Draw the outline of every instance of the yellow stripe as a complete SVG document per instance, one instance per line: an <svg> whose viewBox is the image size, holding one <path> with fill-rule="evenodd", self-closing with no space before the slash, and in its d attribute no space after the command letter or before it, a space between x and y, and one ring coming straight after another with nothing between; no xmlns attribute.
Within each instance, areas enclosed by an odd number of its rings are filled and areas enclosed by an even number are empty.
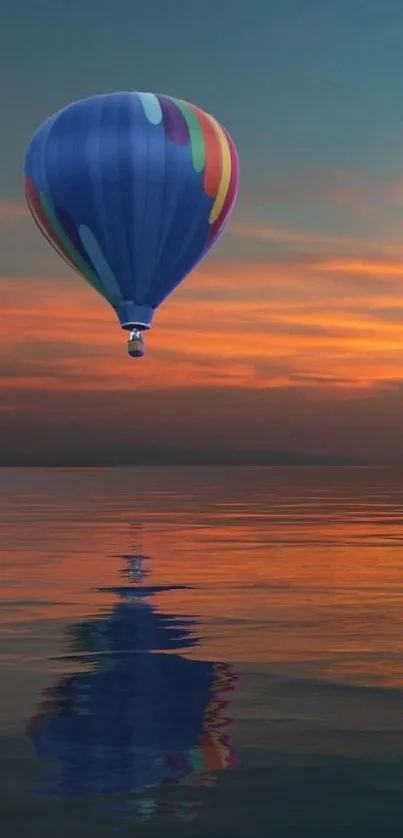
<svg viewBox="0 0 403 838"><path fill-rule="evenodd" d="M209 114L207 114L218 136L220 144L222 167L220 185L212 208L210 213L209 220L210 224L214 223L221 213L229 189L231 178L231 154L229 145L225 135L219 123Z"/></svg>

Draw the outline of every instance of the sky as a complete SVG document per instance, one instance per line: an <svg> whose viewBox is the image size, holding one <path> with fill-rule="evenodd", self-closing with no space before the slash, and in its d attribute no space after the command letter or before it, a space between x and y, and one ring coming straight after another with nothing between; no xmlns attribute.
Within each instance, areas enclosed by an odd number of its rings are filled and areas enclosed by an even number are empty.
<svg viewBox="0 0 403 838"><path fill-rule="evenodd" d="M325 457L352 457L375 463L403 462L403 10L402 0L203 0L146 0L35 0L14 0L5 4L0 35L0 100L2 104L0 190L0 464L102 462L116 455L121 463L154 448L170 459L173 449L260 451L301 451ZM240 155L241 188L231 223L213 251L162 306L147 337L148 357L138 362L127 357L125 337L108 305L54 253L35 227L24 202L22 175L25 150L34 131L44 119L71 101L96 93L130 89L163 92L191 101L215 115L230 131Z"/></svg>

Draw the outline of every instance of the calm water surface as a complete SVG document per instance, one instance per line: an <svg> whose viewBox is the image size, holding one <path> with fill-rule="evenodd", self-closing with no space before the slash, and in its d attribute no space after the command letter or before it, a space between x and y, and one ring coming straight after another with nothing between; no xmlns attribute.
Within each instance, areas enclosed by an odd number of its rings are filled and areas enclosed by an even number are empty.
<svg viewBox="0 0 403 838"><path fill-rule="evenodd" d="M403 472L375 469L151 469L0 470L1 597L0 626L0 817L2 838L122 836L188 836L262 838L273 836L403 836Z"/></svg>

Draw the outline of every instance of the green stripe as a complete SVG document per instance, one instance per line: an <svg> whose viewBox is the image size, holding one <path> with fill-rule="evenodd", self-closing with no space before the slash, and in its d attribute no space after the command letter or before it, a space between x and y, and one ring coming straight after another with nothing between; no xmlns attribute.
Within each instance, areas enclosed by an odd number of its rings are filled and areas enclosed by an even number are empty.
<svg viewBox="0 0 403 838"><path fill-rule="evenodd" d="M100 281L97 275L87 264L66 235L49 202L44 194L40 193L40 199L42 207L55 234L72 260L76 263L77 268L92 287L113 306L114 300L106 290Z"/></svg>
<svg viewBox="0 0 403 838"><path fill-rule="evenodd" d="M203 131L197 116L190 107L184 102L175 98L171 99L175 103L182 113L188 126L190 136L193 165L196 172L202 172L205 165L205 145Z"/></svg>
<svg viewBox="0 0 403 838"><path fill-rule="evenodd" d="M194 771L203 771L205 765L203 755L201 748L196 746L190 750L189 755L189 761Z"/></svg>

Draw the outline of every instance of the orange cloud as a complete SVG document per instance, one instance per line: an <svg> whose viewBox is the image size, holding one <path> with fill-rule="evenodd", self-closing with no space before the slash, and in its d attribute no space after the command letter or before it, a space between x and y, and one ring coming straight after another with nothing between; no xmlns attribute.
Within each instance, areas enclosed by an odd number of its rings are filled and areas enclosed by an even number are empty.
<svg viewBox="0 0 403 838"><path fill-rule="evenodd" d="M50 436L54 436L55 458L61 444L67 454L95 444L133 444L133 426L137 444L207 445L207 436L221 446L286 448L301 447L310 450L373 454L376 444L393 462L400 444L400 417L403 397L403 247L401 236L388 224L388 234L375 240L349 233L357 227L346 225L347 235L288 228L278 223L245 221L233 219L219 262L209 257L158 311L153 329L147 336L147 358L136 362L126 356L126 339L111 308L73 272L62 276L0 278L1 320L0 347L0 422L5 454L29 449L48 451ZM360 211L378 195L386 207L399 204L403 190L402 182L366 186L345 178L311 186L306 182L283 185L271 202L321 201ZM23 252L20 229L7 223L28 218L26 206L0 203L0 226L6 249L11 241ZM26 246L27 260L19 262L21 271L35 269L31 247ZM45 265L45 246L38 237L37 265ZM231 250L243 254L244 262L223 258ZM15 270L15 254L7 250L5 263ZM46 271L57 265L49 251Z"/></svg>
<svg viewBox="0 0 403 838"><path fill-rule="evenodd" d="M328 235L305 231L295 230L279 226L238 220L233 220L228 231L237 236L264 241L274 244L287 246L310 254L330 253L351 252L371 253L380 257L388 257L403 258L403 244L398 240L372 240L362 237Z"/></svg>
<svg viewBox="0 0 403 838"><path fill-rule="evenodd" d="M0 221L18 221L29 217L30 214L27 205L17 203L0 201Z"/></svg>
<svg viewBox="0 0 403 838"><path fill-rule="evenodd" d="M265 176L259 183L243 189L243 200L248 207L266 207L272 210L282 206L295 207L308 206L317 208L328 207L342 211L344 217L348 216L353 228L358 218L386 223L389 230L395 228L401 232L401 221L396 216L396 210L400 210L403 203L403 179L398 177L386 178L375 176L368 172L359 173L351 170L315 168Z"/></svg>
<svg viewBox="0 0 403 838"><path fill-rule="evenodd" d="M383 277L399 277L403 276L403 261L368 260L358 259L335 259L331 261L318 262L315 269L331 272L335 272L341 274L352 274L364 276L372 276L376 277L381 281Z"/></svg>
<svg viewBox="0 0 403 838"><path fill-rule="evenodd" d="M125 337L108 305L79 279L43 280L26 278L0 280L3 309L0 380L1 392L23 389L58 389L109 390L204 387L271 388L294 386L305 388L363 390L403 378L403 262L324 259L320 261L285 262L225 263L202 268L156 314L155 325L147 337L148 358L136 362L126 356Z"/></svg>

